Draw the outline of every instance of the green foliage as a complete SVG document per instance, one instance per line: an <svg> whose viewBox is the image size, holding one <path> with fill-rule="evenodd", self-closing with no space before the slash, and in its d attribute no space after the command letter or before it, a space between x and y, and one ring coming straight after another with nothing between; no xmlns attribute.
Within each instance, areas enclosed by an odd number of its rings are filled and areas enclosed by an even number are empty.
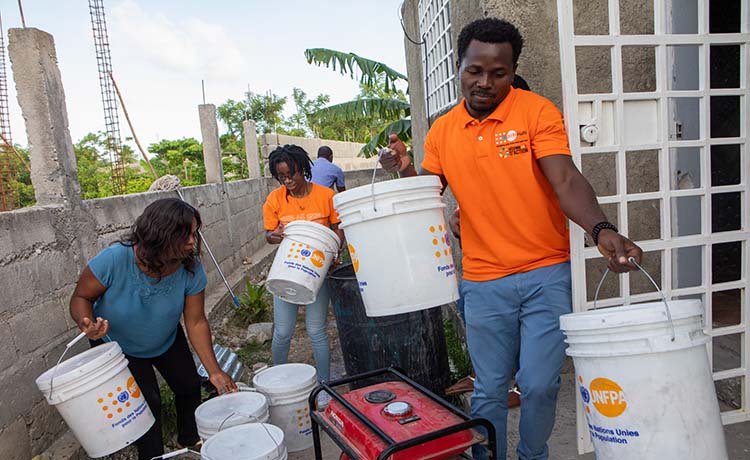
<svg viewBox="0 0 750 460"><path fill-rule="evenodd" d="M369 157L375 155L380 148L386 146L389 134L395 133L403 140L408 142L411 138L410 107L403 92L396 88L396 81L407 81L407 77L382 63L364 58L353 53L348 53L322 48L305 49L305 57L309 63L339 70L341 74L355 78L359 75L360 87L360 95L353 101L326 107L314 113L314 118L320 122L339 122L363 124L368 128L368 134L363 138L354 140L366 143L359 154Z"/></svg>
<svg viewBox="0 0 750 460"><path fill-rule="evenodd" d="M279 96L269 91L263 95L247 91L243 100L237 101L230 99L217 108L217 116L226 126L229 134L238 139L244 139L244 132L242 124L245 120L251 119L255 121L256 129L259 134L275 132L279 132L279 128L284 128L285 124L283 113L287 98Z"/></svg>
<svg viewBox="0 0 750 460"><path fill-rule="evenodd" d="M30 165L29 154L28 150L17 145L14 146L17 153L23 158L23 162L13 154L11 159L15 173L15 176L8 182L8 189L15 189L18 194L20 207L32 206L36 204L34 190L31 181L30 173L23 164Z"/></svg>
<svg viewBox="0 0 750 460"><path fill-rule="evenodd" d="M444 320L444 327L448 356L451 372L451 383L454 383L460 379L468 375L472 372L472 364L465 343L459 337L456 328L461 326L456 324L451 320Z"/></svg>
<svg viewBox="0 0 750 460"><path fill-rule="evenodd" d="M176 445L177 435L177 417L176 410L175 395L167 384L163 383L160 387L161 407L161 412L162 434L165 445Z"/></svg>
<svg viewBox="0 0 750 460"><path fill-rule="evenodd" d="M354 78L359 74L361 84L365 86L375 86L379 77L383 79L383 85L387 92L396 92L395 82L399 80L407 81L407 77L383 63L364 58L353 53L349 53L323 48L312 48L305 50L305 56L308 63L329 68L336 70L338 66L341 75L349 75Z"/></svg>
<svg viewBox="0 0 750 460"><path fill-rule="evenodd" d="M251 324L268 321L271 317L271 311L270 307L272 302L271 294L266 289L264 283L254 284L246 279L246 292L239 295L240 306L234 309L234 314L239 326L245 328Z"/></svg>
<svg viewBox="0 0 750 460"><path fill-rule="evenodd" d="M158 176L161 177L168 174L174 175L180 178L182 186L200 185L205 183L205 168L203 160L203 155L202 144L193 138L183 138L176 140L165 140L149 145L148 150L153 156L151 162Z"/></svg>
<svg viewBox="0 0 750 460"><path fill-rule="evenodd" d="M318 118L337 121L361 118L398 119L401 115L410 113L410 104L396 99L384 99L362 98L326 107L317 111L314 116Z"/></svg>
<svg viewBox="0 0 750 460"><path fill-rule="evenodd" d="M103 198L114 195L110 155L107 144L107 135L101 131L97 133L89 133L79 140L74 146L78 172L78 176L83 199ZM137 162L132 148L124 144L122 148L122 159L125 165L124 174L127 188L125 193L137 193L146 191L153 181L152 177L146 172L144 167Z"/></svg>

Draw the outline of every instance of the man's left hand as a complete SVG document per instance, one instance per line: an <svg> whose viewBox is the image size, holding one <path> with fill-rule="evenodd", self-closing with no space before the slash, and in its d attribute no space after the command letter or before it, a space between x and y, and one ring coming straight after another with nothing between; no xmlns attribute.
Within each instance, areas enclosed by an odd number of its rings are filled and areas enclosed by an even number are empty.
<svg viewBox="0 0 750 460"><path fill-rule="evenodd" d="M642 249L630 240L622 235L610 229L603 229L598 236L598 249L608 262L608 267L612 272L621 273L637 269L637 267L628 261L632 257L640 265L643 253Z"/></svg>
<svg viewBox="0 0 750 460"><path fill-rule="evenodd" d="M217 390L219 395L223 394L237 391L237 386L233 380L229 376L229 375L222 371L217 372L213 373L208 378Z"/></svg>

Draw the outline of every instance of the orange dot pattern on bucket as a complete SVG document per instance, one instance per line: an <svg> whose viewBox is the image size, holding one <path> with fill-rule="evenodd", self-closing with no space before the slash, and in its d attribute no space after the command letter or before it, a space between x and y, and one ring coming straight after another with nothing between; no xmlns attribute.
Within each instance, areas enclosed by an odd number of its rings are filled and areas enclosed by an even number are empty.
<svg viewBox="0 0 750 460"><path fill-rule="evenodd" d="M131 405L132 398L140 398L141 394L140 390L133 377L129 377L124 388L118 385L113 391L106 392L106 397L100 397L96 400L99 405L102 412L109 419L113 419L116 414L122 414L124 410L123 406L128 409Z"/></svg>
<svg viewBox="0 0 750 460"><path fill-rule="evenodd" d="M309 413L309 408L305 407L304 409L297 409L294 416L294 420L297 424L301 431L309 427L311 424Z"/></svg>
<svg viewBox="0 0 750 460"><path fill-rule="evenodd" d="M452 250L450 246L450 240L447 232L447 228L442 225L433 225L429 227L432 245L435 250L435 257L439 259L442 257L450 257L452 254Z"/></svg>

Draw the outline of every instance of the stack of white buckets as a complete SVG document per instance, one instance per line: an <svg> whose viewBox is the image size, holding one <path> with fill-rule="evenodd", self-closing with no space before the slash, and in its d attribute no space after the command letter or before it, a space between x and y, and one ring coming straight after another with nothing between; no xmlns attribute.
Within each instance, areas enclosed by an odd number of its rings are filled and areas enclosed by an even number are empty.
<svg viewBox="0 0 750 460"><path fill-rule="evenodd" d="M244 460L285 460L288 452L295 452L312 447L311 425L308 403L308 397L317 384L317 375L314 367L299 363L290 363L267 368L255 374L253 381L254 389L243 389L239 392L220 396L204 403L195 411L199 434L205 442L201 451L203 460L222 460L240 458ZM260 445L268 446L271 450L257 448ZM244 456L230 455L231 452L242 453Z"/></svg>
<svg viewBox="0 0 750 460"><path fill-rule="evenodd" d="M308 398L318 381L315 368L306 364L290 363L267 368L255 374L253 381L254 389L241 388L240 392L223 395L203 403L195 412L199 435L204 442L201 452L202 460L224 460L241 458L245 460L286 460L288 452L295 452L312 447L311 424L309 415Z"/></svg>
<svg viewBox="0 0 750 460"><path fill-rule="evenodd" d="M270 367L257 373L252 380L255 388L216 397L199 406L195 414L199 434L204 443L200 453L203 460L285 460L288 452L303 450L312 446L311 426L307 399L317 383L316 369L306 364L293 363ZM36 382L49 404L55 406L90 458L98 458L111 454L133 443L149 430L155 419L127 366L127 361L117 342L110 342L81 353L42 374Z"/></svg>

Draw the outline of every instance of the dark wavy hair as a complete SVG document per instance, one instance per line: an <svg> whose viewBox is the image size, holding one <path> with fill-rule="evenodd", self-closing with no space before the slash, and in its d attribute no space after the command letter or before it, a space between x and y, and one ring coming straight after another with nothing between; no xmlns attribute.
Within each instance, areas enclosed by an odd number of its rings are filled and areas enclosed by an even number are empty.
<svg viewBox="0 0 750 460"><path fill-rule="evenodd" d="M312 161L306 151L298 145L291 144L287 144L276 148L270 153L268 161L271 175L278 181L277 165L281 163L286 163L289 168L289 174L294 175L298 172L302 173L306 180L310 181L312 177L311 167Z"/></svg>
<svg viewBox="0 0 750 460"><path fill-rule="evenodd" d="M189 204L177 198L167 198L155 201L147 206L141 215L137 218L128 235L119 242L125 246L134 247L138 261L149 271L161 277L166 267L176 258L182 258L181 263L190 273L194 273L194 269L200 258L201 240L200 235L196 234L195 250L188 256L183 258L182 253L185 242L191 234L193 219L196 219L198 231L202 223L199 212Z"/></svg>
<svg viewBox="0 0 750 460"><path fill-rule="evenodd" d="M462 62L466 51L471 41L475 40L486 43L502 43L507 42L511 45L513 52L513 65L517 64L519 58L523 47L523 39L519 31L514 25L507 21L496 18L483 18L472 22L468 24L460 31L457 42L458 64Z"/></svg>

